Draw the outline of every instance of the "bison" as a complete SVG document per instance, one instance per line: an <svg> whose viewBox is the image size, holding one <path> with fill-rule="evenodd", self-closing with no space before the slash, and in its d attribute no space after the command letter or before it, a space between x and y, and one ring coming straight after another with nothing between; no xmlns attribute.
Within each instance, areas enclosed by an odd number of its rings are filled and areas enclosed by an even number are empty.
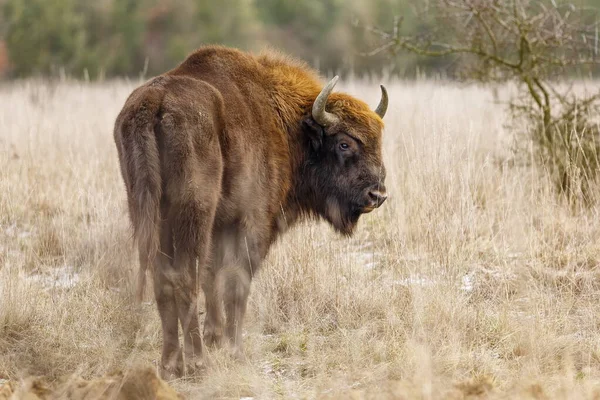
<svg viewBox="0 0 600 400"><path fill-rule="evenodd" d="M150 80L132 92L114 123L114 137L128 200L128 210L139 252L138 299L143 293L147 266L153 266L154 293L162 325L163 341L160 371L167 378L181 375L186 367L199 366L204 343L218 345L226 337L236 355L241 351L242 327L252 275L257 272L271 245L282 232L301 220L323 218L342 234L351 235L360 216L380 206L386 199L385 170L382 158L382 120L388 105L388 95L383 85L380 103L374 111L363 102L347 94L333 93L337 76L322 88L318 74L304 63L271 51L256 55L220 46L207 46L196 51L174 69ZM198 283L205 294L206 313L203 333L200 329L197 306ZM183 332L183 354L179 342L179 323Z"/></svg>

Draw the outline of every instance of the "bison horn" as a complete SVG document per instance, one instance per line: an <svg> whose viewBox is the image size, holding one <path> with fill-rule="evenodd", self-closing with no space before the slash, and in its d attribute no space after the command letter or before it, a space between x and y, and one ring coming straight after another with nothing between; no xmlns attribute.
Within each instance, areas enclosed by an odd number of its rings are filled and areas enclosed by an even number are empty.
<svg viewBox="0 0 600 400"><path fill-rule="evenodd" d="M319 124L324 127L330 126L334 124L338 121L338 117L334 114L326 111L325 109L328 98L337 82L339 78L338 76L335 76L322 90L314 102L312 109L312 115L314 120Z"/></svg>
<svg viewBox="0 0 600 400"><path fill-rule="evenodd" d="M382 94L382 96L379 104L375 110L375 113L380 116L379 117L383 119L383 118L386 113L388 106L388 95L387 91L383 85L380 85Z"/></svg>

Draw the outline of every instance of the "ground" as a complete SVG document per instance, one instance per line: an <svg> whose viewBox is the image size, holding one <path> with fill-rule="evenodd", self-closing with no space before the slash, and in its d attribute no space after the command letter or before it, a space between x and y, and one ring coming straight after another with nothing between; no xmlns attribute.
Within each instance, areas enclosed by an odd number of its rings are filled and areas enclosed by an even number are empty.
<svg viewBox="0 0 600 400"><path fill-rule="evenodd" d="M577 399L600 398L600 334L597 317L600 313L600 220L597 206L575 207L554 196L546 170L532 165L527 154L514 155L515 134L505 126L506 116L501 103L509 89L501 88L497 96L487 88L426 81L389 84L390 107L386 116L385 153L389 199L380 209L363 217L357 234L349 240L338 236L324 224L303 224L284 236L272 251L253 284L245 333L245 361L234 361L226 351L209 351L205 372L168 383L187 398L405 398L440 399L484 398ZM140 365L155 368L161 345L160 325L150 292L140 310L133 303L133 276L137 267L127 222L125 196L112 137L112 124L127 95L139 82L80 83L27 81L0 86L0 352L0 386L15 385L36 375L55 383L68 376L91 380L116 373L124 375ZM378 82L340 82L340 89L357 95L375 105L379 99Z"/></svg>

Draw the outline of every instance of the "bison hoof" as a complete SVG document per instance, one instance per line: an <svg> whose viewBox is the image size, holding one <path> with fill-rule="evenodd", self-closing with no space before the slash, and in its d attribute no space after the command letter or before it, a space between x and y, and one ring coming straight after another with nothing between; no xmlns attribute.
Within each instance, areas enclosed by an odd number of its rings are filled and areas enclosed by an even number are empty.
<svg viewBox="0 0 600 400"><path fill-rule="evenodd" d="M243 350L243 346L239 345L232 345L230 349L231 355L232 358L237 361L242 362L246 361L247 359L245 354Z"/></svg>
<svg viewBox="0 0 600 400"><path fill-rule="evenodd" d="M214 331L205 331L204 334L204 341L205 345L209 347L218 348L222 347L223 341L223 335L218 333Z"/></svg>
<svg viewBox="0 0 600 400"><path fill-rule="evenodd" d="M204 361L201 357L195 357L189 360L186 360L186 375L188 376L195 375L199 375L208 369L207 368L206 364Z"/></svg>
<svg viewBox="0 0 600 400"><path fill-rule="evenodd" d="M163 357L160 368L160 375L163 380L167 381L179 378L183 375L183 358L182 354L179 350L178 352L170 357Z"/></svg>
<svg viewBox="0 0 600 400"><path fill-rule="evenodd" d="M162 365L160 369L160 376L162 380L169 381L174 380L180 378L183 374L183 369L180 365L179 367L167 366Z"/></svg>

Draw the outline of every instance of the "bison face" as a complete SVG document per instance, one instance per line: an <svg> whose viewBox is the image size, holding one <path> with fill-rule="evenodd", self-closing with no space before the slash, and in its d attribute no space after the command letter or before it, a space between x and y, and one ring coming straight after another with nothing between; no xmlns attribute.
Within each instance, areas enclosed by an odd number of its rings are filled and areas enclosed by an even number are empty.
<svg viewBox="0 0 600 400"><path fill-rule="evenodd" d="M308 138L309 154L306 167L306 177L311 183L317 211L340 232L347 235L352 233L360 216L381 206L387 197L384 181L385 173L381 152L382 118L387 107L387 94L382 86L382 99L376 111L371 111L365 103L350 96L342 94L331 94L336 78L323 90L315 102L312 114L304 120L304 130ZM325 103L330 111L323 110Z"/></svg>

